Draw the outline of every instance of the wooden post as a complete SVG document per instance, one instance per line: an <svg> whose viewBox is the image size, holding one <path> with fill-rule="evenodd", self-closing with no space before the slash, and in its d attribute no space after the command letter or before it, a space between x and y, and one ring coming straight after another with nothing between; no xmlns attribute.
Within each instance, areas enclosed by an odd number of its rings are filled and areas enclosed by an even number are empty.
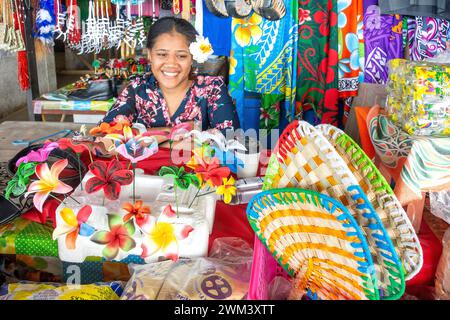
<svg viewBox="0 0 450 320"><path fill-rule="evenodd" d="M25 42L27 51L28 69L29 74L30 88L27 93L27 101L28 117L30 121L41 120L41 115L35 116L32 104L32 101L40 96L39 89L39 84L37 68L35 49L34 40L32 35L33 25L32 17L33 9L31 4L31 0L23 0L24 7L25 11L24 32Z"/></svg>

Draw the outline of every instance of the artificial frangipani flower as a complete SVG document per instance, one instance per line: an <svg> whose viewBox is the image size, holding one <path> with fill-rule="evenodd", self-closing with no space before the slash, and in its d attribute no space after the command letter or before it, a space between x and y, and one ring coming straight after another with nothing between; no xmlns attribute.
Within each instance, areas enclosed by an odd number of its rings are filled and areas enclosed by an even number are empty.
<svg viewBox="0 0 450 320"><path fill-rule="evenodd" d="M194 60L198 63L203 63L207 61L208 59L214 52L208 38L204 38L203 36L196 35L196 41L191 43L189 47L190 52L192 55Z"/></svg>
<svg viewBox="0 0 450 320"><path fill-rule="evenodd" d="M102 252L103 256L108 260L112 260L117 257L120 249L126 252L131 250L136 247L136 243L133 237L135 231L135 227L133 221L129 221L123 224L123 220L122 216L114 214L109 214L108 219L109 231L98 231L91 237L91 241L95 243L105 245L105 246Z"/></svg>
<svg viewBox="0 0 450 320"><path fill-rule="evenodd" d="M76 249L76 242L78 235L83 236L90 236L95 232L95 228L94 228L86 223L90 216L92 212L92 206L86 205L80 209L75 216L73 209L66 207L61 210L60 213L62 220L57 226L54 230L52 235L53 241L60 237L66 235L65 242L67 249L72 250Z"/></svg>
<svg viewBox="0 0 450 320"><path fill-rule="evenodd" d="M230 203L232 199L233 198L231 197L236 195L236 189L238 189L234 186L235 182L235 179L231 175L229 179L223 178L223 184L217 187L216 192L217 194L222 195L223 195L224 203L228 204L229 203Z"/></svg>
<svg viewBox="0 0 450 320"><path fill-rule="evenodd" d="M133 219L138 227L140 228L147 223L150 218L151 210L149 206L147 206L143 205L143 201L142 200L138 200L133 204L126 202L122 205L122 209L126 212L125 216L123 216L123 222L127 222Z"/></svg>
<svg viewBox="0 0 450 320"><path fill-rule="evenodd" d="M158 254L174 261L178 260L178 241L186 239L194 229L191 225L178 223L171 223L172 220L176 219L174 212L169 203L169 207L165 207L162 211L161 215L157 218L152 216L148 224L143 227L144 237L142 244L142 258L146 258L154 254Z"/></svg>
<svg viewBox="0 0 450 320"><path fill-rule="evenodd" d="M68 164L68 160L66 159L55 161L50 170L47 163L38 164L36 167L35 172L39 180L31 183L25 196L26 198L30 193L35 193L33 200L34 205L39 212L42 212L44 203L48 197L52 193L65 194L70 192L74 189L72 187L60 181L59 178L60 173L65 169Z"/></svg>

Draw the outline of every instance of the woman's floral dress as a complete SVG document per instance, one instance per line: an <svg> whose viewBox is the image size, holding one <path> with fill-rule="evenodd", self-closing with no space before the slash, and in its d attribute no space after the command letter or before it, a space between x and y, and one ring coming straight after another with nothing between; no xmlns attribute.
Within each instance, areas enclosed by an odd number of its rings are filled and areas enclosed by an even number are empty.
<svg viewBox="0 0 450 320"><path fill-rule="evenodd" d="M114 106L109 111L101 122L112 122L116 116L121 115L125 116L132 122L142 123L147 127L170 127L182 122L193 121L197 124L201 124L201 130L218 129L224 133L226 129L236 129L240 127L235 106L229 94L225 83L223 77L198 75L192 83L179 107L171 117L166 102L155 78L151 75L147 75L136 79L132 82L123 90Z"/></svg>

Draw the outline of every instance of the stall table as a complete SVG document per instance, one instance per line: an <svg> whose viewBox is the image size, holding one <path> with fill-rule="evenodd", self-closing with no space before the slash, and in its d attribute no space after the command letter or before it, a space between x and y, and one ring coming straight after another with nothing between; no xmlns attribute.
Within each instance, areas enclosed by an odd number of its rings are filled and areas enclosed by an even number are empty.
<svg viewBox="0 0 450 320"><path fill-rule="evenodd" d="M38 210L32 209L24 215L7 224L0 226L0 268L15 270L15 276L36 281L66 281L71 274L71 266L76 265L81 268L82 274L81 279L82 283L90 283L99 281L118 280L127 281L129 277L127 263L139 263L138 259L133 258L120 262L109 262L99 258L90 258L82 264L73 264L60 261L58 257L58 250L57 241L52 240L53 225L49 219L45 224L38 223ZM0 161L3 165L19 151L24 147L14 146L10 143L18 138L27 140L42 136L64 129L78 129L79 125L71 123L45 122L24 122L9 121L0 124ZM244 239L249 245L253 247L254 234L246 218L246 204L231 206L218 201L216 206L215 221L209 240L210 247L215 239L221 237L238 237ZM171 164L169 149L161 148L159 152L147 160L142 161L138 163L138 168L142 168L148 174L154 174L161 166ZM48 205L55 210L56 206ZM51 202L56 200L47 200Z"/></svg>
<svg viewBox="0 0 450 320"><path fill-rule="evenodd" d="M115 98L104 101L88 100L73 100L67 99L67 95L72 88L73 90L73 84L70 84L53 92L44 95L32 101L33 110L34 114L42 115L42 120L46 122L46 115L61 115L60 122L65 120L66 115L73 115L75 123L97 123L108 111L115 102Z"/></svg>
<svg viewBox="0 0 450 320"><path fill-rule="evenodd" d="M72 273L70 268L73 264L63 262L59 260L57 242L52 240L53 227L52 222L48 221L44 224L26 219L22 216L10 223L0 227L0 269L10 271L16 277L36 281L65 281ZM4 164L22 148L11 144L14 139L30 139L64 129L77 129L78 125L67 123L33 122L10 122L0 123L0 161ZM215 220L212 233L209 239L210 246L217 237L238 237L245 240L252 247L254 240L254 233L248 222L246 215L246 204L231 206L218 201L216 207ZM440 242L431 231L426 222L423 222L418 236L424 251L424 265L421 272L414 278L407 283L407 287L428 286L433 285L435 272L442 248ZM120 280L127 281L129 277L127 263L102 261L100 257L86 262L80 266L83 274L81 281L86 283L104 280ZM142 161L137 165L148 174L153 174L163 165L171 165L168 149L162 149L149 160ZM28 218L36 214L36 210L28 213Z"/></svg>

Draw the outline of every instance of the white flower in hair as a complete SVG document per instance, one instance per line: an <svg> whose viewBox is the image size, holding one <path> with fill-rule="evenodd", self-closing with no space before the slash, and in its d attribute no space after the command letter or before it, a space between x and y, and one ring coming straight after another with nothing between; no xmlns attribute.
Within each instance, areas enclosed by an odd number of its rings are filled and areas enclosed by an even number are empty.
<svg viewBox="0 0 450 320"><path fill-rule="evenodd" d="M213 52L212 46L208 39L203 37L204 36L200 36L196 35L196 41L191 43L189 47L190 52L193 56L194 60L199 63L203 63L212 55L214 51Z"/></svg>

